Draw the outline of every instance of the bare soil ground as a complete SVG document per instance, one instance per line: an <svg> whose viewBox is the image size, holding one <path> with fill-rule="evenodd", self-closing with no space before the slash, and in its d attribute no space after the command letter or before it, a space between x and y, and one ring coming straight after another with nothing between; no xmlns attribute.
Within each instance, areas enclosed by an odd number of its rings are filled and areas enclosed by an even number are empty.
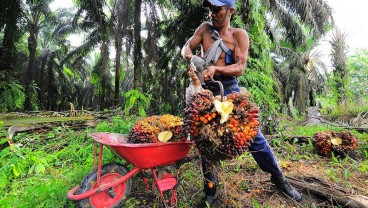
<svg viewBox="0 0 368 208"><path fill-rule="evenodd" d="M291 199L278 190L270 181L270 175L260 170L250 154L246 154L235 160L222 162L222 168L218 170L220 176L221 184L220 194L218 200L213 207L299 207L303 208L312 207L350 207L347 205L343 206L335 203L332 197L330 198L316 194L309 190L300 187L296 187L301 193L303 198L302 202L297 202ZM274 151L277 155L279 164L284 174L289 177L301 179L315 178L324 182L339 190L343 190L352 195L357 195L368 196L368 174L353 168L345 167L342 165L331 166L331 158L316 156L309 160L303 159L297 161L286 159L291 155L283 155L282 149L274 147ZM179 194L178 198L179 202L177 207L197 207L203 196L202 186L203 182L198 162L184 164L181 169ZM133 179L134 184L130 198L136 199L136 202L132 201L127 203L132 203L132 207L164 207L159 197L157 192L145 190L141 179L137 177ZM345 171L349 171L348 175Z"/></svg>

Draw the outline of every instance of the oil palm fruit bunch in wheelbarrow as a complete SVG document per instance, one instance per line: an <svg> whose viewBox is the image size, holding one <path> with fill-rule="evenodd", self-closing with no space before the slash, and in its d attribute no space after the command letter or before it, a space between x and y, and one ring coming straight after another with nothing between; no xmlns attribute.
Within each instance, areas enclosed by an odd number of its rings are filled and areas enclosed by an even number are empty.
<svg viewBox="0 0 368 208"><path fill-rule="evenodd" d="M128 141L131 143L149 143L168 142L166 141L174 142L185 141L187 137L186 133L183 130L183 122L181 118L168 114L160 116L151 116L138 121L133 127L128 137Z"/></svg>
<svg viewBox="0 0 368 208"><path fill-rule="evenodd" d="M258 121L258 107L253 103L249 101L249 95L244 93L234 92L224 97L222 101L220 96L214 97L211 91L204 90L193 95L185 110L185 117L184 121L185 125L185 129L191 135L190 137L195 143L202 157L209 161L213 161L231 159L240 155L246 151L251 144L258 131L259 122Z"/></svg>
<svg viewBox="0 0 368 208"><path fill-rule="evenodd" d="M358 141L356 137L352 134L351 133L346 131L342 132L334 132L330 130L322 132L318 132L312 137L314 147L319 154L326 156L330 156L332 151L335 155L345 156L351 154L358 146Z"/></svg>

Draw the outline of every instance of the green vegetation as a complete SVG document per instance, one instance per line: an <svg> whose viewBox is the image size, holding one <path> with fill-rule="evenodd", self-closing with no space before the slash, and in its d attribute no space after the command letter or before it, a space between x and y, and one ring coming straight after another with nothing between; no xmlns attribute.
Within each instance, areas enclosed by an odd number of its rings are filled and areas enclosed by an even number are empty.
<svg viewBox="0 0 368 208"><path fill-rule="evenodd" d="M2 96L0 98L0 112L5 112L18 110L23 108L23 105L25 100L25 96L23 91L23 87L15 82L9 82L1 81L0 84L0 91L2 92Z"/></svg>
<svg viewBox="0 0 368 208"><path fill-rule="evenodd" d="M0 207L74 207L74 202L67 200L66 193L75 186L81 183L82 179L91 171L93 160L93 151L94 147L92 138L87 138L87 134L93 132L114 132L124 134L128 134L132 126L138 118L134 117L113 117L110 122L102 122L94 129L88 129L81 131L66 130L61 127L55 127L51 131L38 134L31 134L19 133L12 138L14 144L6 145L0 152L1 166L0 170L1 178L0 185L4 193L0 198ZM290 121L281 123L279 132L283 137L273 139L271 143L279 160L280 167L284 170L287 175L298 175L301 170L305 176L314 176L337 183L347 190L357 188L368 188L355 180L363 179L368 173L368 133L352 132L359 140L359 147L356 152L360 155L359 159L350 157L340 158L333 155L329 158L321 157L314 152L312 143L301 143L297 140L289 140L294 135L311 137L317 132L327 130L342 131L342 128L327 126L313 126L301 127ZM263 189L267 188L267 184L260 188L260 182L258 177L268 177L266 173L262 173L248 152L235 160L222 162L221 181L228 194L225 198L226 203L235 205L239 203L251 206L270 207L276 206L268 201ZM180 207L194 207L200 198L193 200L192 195L197 193L201 196L202 181L198 166L192 162L183 166L181 170L181 181L179 201ZM160 201L156 192L145 192L142 180L137 177L133 177L133 190L124 207L133 207L139 205L160 207ZM106 148L104 152L104 164L111 162L124 162ZM0 123L0 134L2 146L7 143L7 132ZM316 165L326 171L313 172ZM145 200L135 198L144 192ZM237 194L248 196L247 198L236 198ZM368 194L360 190L360 194ZM250 179L258 181L252 183ZM307 202L305 206L312 205ZM236 189L230 188L236 185Z"/></svg>
<svg viewBox="0 0 368 208"><path fill-rule="evenodd" d="M63 129L59 127L45 134L36 135L19 134L12 139L16 144L11 145L1 150L1 166L0 170L1 178L0 185L3 190L7 190L0 200L0 207L61 207L69 203L66 198L67 190L80 183L83 178L91 170L93 162L93 140L86 137L90 130L76 132ZM104 156L104 162L113 161L119 161L116 156L109 151L105 151ZM3 145L6 139L1 139ZM128 133L127 131L121 133Z"/></svg>
<svg viewBox="0 0 368 208"><path fill-rule="evenodd" d="M184 92L189 82L187 74L187 64L180 57L180 49L201 23L208 20L208 11L201 6L201 1L172 1L168 0L155 2L137 1L135 5L129 0L95 1L74 0L75 9L63 9L52 12L49 8L51 1L47 0L34 1L6 0L0 15L0 111L4 113L14 111L45 110L62 111L69 107L69 103L73 103L76 108L93 109L97 111L114 108L120 108L126 112L137 111L140 115L169 113L175 115L181 115L185 106ZM295 90L294 105L300 111L304 111L307 106L310 90L315 86L308 77L312 67L304 67L301 59L312 50L322 35L331 29L332 17L328 4L311 1L309 5L301 2L252 0L245 2L237 1L231 25L247 30L250 42L248 65L243 76L239 78L241 85L247 88L253 95L253 99L263 110L262 117L277 113L282 105L285 105ZM86 37L80 45L72 46L69 40L75 34L82 34ZM137 17L142 15L148 16L144 21ZM113 49L116 57L110 57ZM141 7L147 12L142 14ZM309 14L312 10L316 15ZM142 36L143 32L149 35Z"/></svg>
<svg viewBox="0 0 368 208"><path fill-rule="evenodd" d="M208 20L209 11L201 6L201 0L184 0L138 1L122 0L100 1L74 0L74 9L49 10L50 0L2 0L0 12L0 113L0 188L3 193L0 197L0 208L17 207L75 207L74 203L66 199L67 191L79 184L92 169L94 144L87 134L93 132L111 132L128 134L136 121L147 116L168 114L182 116L185 106L185 90L189 82L188 65L180 56L180 49L201 23ZM245 72L239 79L240 85L246 87L261 110L263 129L274 136L269 142L277 156L280 166L287 175L318 177L344 188L352 193L368 196L368 134L357 131L367 128L368 112L368 50L362 49L347 54L346 34L336 29L331 43L333 50L331 56L333 68L330 73L315 48L323 35L334 28L331 7L324 1L264 0L237 1L230 25L246 30L251 40ZM269 176L261 171L248 151L233 161L221 162L221 206L269 207L292 206L280 193L274 191L268 180ZM344 158L333 154L326 157L315 154L312 138L315 133L327 130L340 131L349 130L359 139L359 145L355 154ZM197 163L187 163L181 169L178 207L195 207L203 195L202 178ZM44 117L43 111L73 111L77 109L92 111L112 111L116 113L92 129L72 130L63 122L88 119L92 117ZM161 203L157 193L144 191L142 180L134 176L132 195L123 207L135 207L139 206L160 207ZM8 127L22 124L50 122L58 121L59 126L34 132L13 134ZM318 105L323 118L329 121L327 125L318 124L304 126L299 123L309 118L305 111ZM306 192L307 201L305 207L336 206L328 200L321 202ZM104 162L123 162L106 148ZM84 41L77 46L71 44L71 37L78 34L85 36ZM34 115L41 114L36 118L19 118L25 110Z"/></svg>

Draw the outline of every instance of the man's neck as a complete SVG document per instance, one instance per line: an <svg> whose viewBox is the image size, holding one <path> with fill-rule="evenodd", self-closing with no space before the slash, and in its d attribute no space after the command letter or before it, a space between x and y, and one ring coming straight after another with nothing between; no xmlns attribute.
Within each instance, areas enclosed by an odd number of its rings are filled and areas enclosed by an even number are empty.
<svg viewBox="0 0 368 208"><path fill-rule="evenodd" d="M224 35L228 30L229 32L231 28L230 24L227 24L227 26L222 27L218 29L217 30L220 36Z"/></svg>

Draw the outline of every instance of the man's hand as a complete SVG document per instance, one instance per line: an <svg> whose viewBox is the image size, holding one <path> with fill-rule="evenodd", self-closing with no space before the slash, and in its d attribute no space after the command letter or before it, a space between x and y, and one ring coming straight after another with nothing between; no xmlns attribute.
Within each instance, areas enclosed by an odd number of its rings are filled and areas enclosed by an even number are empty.
<svg viewBox="0 0 368 208"><path fill-rule="evenodd" d="M216 72L216 66L209 66L207 69L202 72L202 76L203 75L205 81L207 81L211 80L211 76L212 78Z"/></svg>
<svg viewBox="0 0 368 208"><path fill-rule="evenodd" d="M195 88L201 85L201 82L198 77L194 71L194 68L192 64L191 63L189 70L189 75L192 81L192 83Z"/></svg>
<svg viewBox="0 0 368 208"><path fill-rule="evenodd" d="M188 40L187 44L182 48L181 53L182 57L187 61L190 61L193 55L191 48L189 46L189 41L191 40Z"/></svg>

